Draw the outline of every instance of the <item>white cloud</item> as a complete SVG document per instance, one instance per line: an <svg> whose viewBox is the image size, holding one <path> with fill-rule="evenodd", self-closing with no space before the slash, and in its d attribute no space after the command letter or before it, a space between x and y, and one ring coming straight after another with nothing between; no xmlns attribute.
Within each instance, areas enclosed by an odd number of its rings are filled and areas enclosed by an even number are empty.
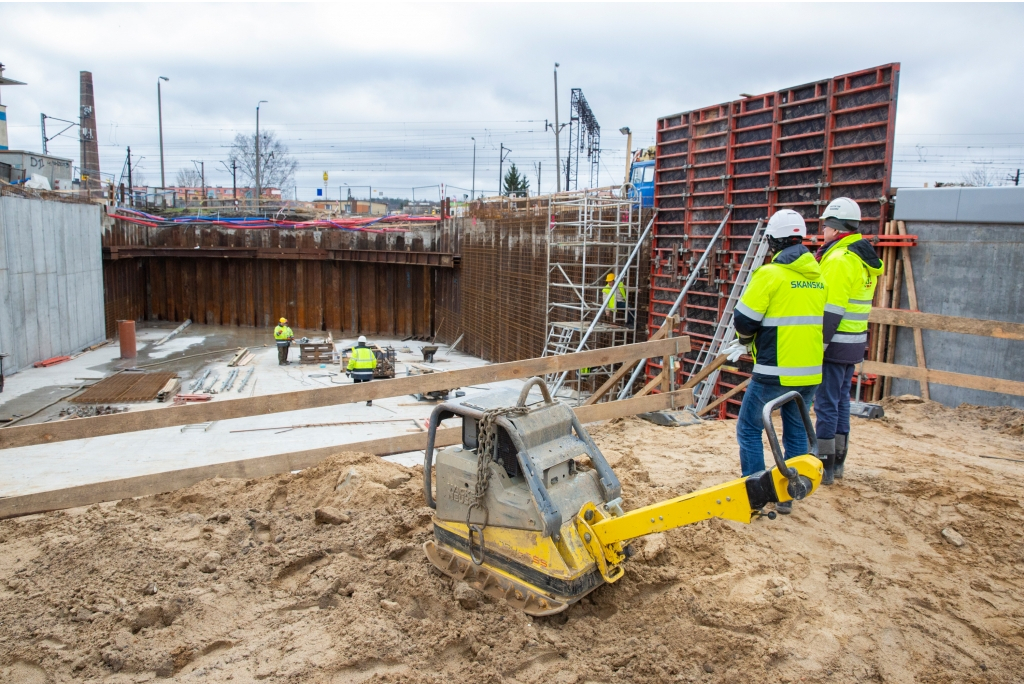
<svg viewBox="0 0 1024 685"><path fill-rule="evenodd" d="M515 4L395 5L369 3L334 5L201 4L139 5L0 5L7 74L30 85L3 89L13 146L39 149L38 113L71 119L77 115L79 69L94 72L103 169L120 173L126 144L139 156L150 182L158 180L155 85L158 74L172 78L163 91L167 175L194 159L205 159L214 183L230 183L226 174L211 172L236 132L253 129L256 101L266 98L261 123L276 130L300 159L299 196L311 197L325 169L340 183L369 184L409 196L411 187L439 183L468 188L471 182L472 135L478 139L477 188L495 189L500 143L514 149L509 159L526 171L543 161L545 189L553 187L553 136L543 132L543 119L553 119L552 64L560 61L560 117L567 119L570 87L581 87L604 129L602 181L619 180L625 147L617 128L631 125L637 144L652 144L656 117L736 98L740 92L764 92L892 61L902 62L897 144L904 152L920 143L930 144L935 165L897 161L894 181L917 184L935 172L958 175L957 165L998 157L1011 167L1024 151L1005 146L1024 142L1023 132L1016 109L1024 58L1016 47L1024 22L1019 5L753 4ZM77 143L70 139L52 142L50 149L77 158ZM997 148L937 147L968 142Z"/></svg>

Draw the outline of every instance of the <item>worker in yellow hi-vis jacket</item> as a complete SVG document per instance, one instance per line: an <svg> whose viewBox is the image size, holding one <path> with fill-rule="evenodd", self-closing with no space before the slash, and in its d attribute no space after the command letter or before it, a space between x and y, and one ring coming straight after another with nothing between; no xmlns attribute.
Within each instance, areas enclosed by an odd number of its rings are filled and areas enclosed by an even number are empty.
<svg viewBox="0 0 1024 685"><path fill-rule="evenodd" d="M841 197L831 201L821 217L825 242L817 252L823 278L828 285L828 300L825 306L823 334L824 358L821 383L815 396L816 430L820 458L824 467L822 485L832 484L835 478L842 478L847 454L850 429L850 392L855 366L865 359L868 340L868 322L878 278L883 272L883 264L871 244L863 235L872 232L871 221L861 226L861 212L858 204L850 198Z"/></svg>
<svg viewBox="0 0 1024 685"><path fill-rule="evenodd" d="M373 372L377 365L377 360L373 351L367 346L367 342L365 336L359 336L357 344L352 350L352 354L347 367L347 372L352 378L354 383L370 382L373 378ZM372 400L368 400L365 405L372 406Z"/></svg>
<svg viewBox="0 0 1024 685"><path fill-rule="evenodd" d="M765 235L774 254L771 261L755 271L735 310L735 326L739 339L722 351L733 362L746 353L753 357L754 364L751 382L745 392L737 423L742 475L749 476L765 469L762 436L763 428L762 410L768 402L790 391L798 391L809 410L822 373L822 325L827 293L818 263L802 242L806 234L806 226L801 214L785 208L775 213L768 222ZM793 402L782 406L783 440L786 459L808 453L808 439L799 410ZM778 513L790 514L792 502L776 505Z"/></svg>
<svg viewBox="0 0 1024 685"><path fill-rule="evenodd" d="M279 321L279 325L274 328L274 337L278 352L279 365L284 365L288 364L287 358L290 344L294 337L292 330L288 325L287 319L282 317Z"/></svg>

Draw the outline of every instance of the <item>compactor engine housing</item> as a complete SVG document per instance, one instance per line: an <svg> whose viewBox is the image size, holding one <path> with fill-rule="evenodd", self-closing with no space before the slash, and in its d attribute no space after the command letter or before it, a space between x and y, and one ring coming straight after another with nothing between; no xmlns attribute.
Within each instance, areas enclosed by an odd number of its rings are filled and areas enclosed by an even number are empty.
<svg viewBox="0 0 1024 685"><path fill-rule="evenodd" d="M621 512L620 482L569 405L551 400L542 382L543 399L527 396L532 382L520 392L500 391L440 404L432 415L425 468L425 497L434 510L435 540L426 547L429 558L450 576L461 564L463 572L487 573L516 584L515 591L538 606L523 606L532 613L555 613L601 584L601 580L574 527L575 515L588 503ZM493 451L486 456L487 486L481 501L476 503L482 419L491 411L518 408L493 417ZM462 417L462 443L437 451L435 477L431 477L434 437L438 423L450 417ZM552 611L540 611L542 602Z"/></svg>

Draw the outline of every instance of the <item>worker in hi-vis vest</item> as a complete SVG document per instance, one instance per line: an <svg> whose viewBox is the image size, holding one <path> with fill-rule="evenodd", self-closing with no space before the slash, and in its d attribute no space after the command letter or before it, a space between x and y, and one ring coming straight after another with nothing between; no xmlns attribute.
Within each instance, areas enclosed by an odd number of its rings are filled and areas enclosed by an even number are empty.
<svg viewBox="0 0 1024 685"><path fill-rule="evenodd" d="M613 293L612 288L616 277L614 273L608 273L606 276L606 285L602 290L602 300L608 299L607 310L611 312L624 312L626 316L626 327L632 327L634 322L633 312L629 311L627 307L628 303L627 292L624 284L621 281Z"/></svg>
<svg viewBox="0 0 1024 685"><path fill-rule="evenodd" d="M823 335L824 357L822 380L815 397L816 417L816 434L824 469L822 484L827 485L842 477L847 454L850 429L850 392L855 365L864 361L868 339L868 321L878 277L883 273L883 265L869 241L862 234L874 232L870 223L861 228L861 214L858 203L842 196L829 203L821 217L825 242L817 252L823 277L828 285L828 299L825 306Z"/></svg>
<svg viewBox="0 0 1024 685"><path fill-rule="evenodd" d="M278 355L279 365L284 365L288 364L288 355L290 344L294 337L292 330L288 325L287 319L282 317L279 321L279 325L274 328L274 336L277 347Z"/></svg>
<svg viewBox="0 0 1024 685"><path fill-rule="evenodd" d="M352 354L349 360L347 368L347 372L352 378L354 383L370 382L373 378L373 372L377 365L377 360L373 351L367 346L365 336L359 336L357 344L352 350ZM372 400L368 400L365 405L372 406Z"/></svg>
<svg viewBox="0 0 1024 685"><path fill-rule="evenodd" d="M754 362L751 381L745 392L739 413L737 429L742 475L749 476L765 469L762 412L766 403L790 391L798 391L809 410L822 373L822 323L827 291L818 263L802 242L806 235L806 226L801 214L785 208L775 213L768 222L765 234L774 255L771 261L754 272L734 312L735 327L739 339L721 351L734 363L742 354L749 354ZM794 402L782 406L783 440L786 459L808 453L808 439L799 409ZM792 513L792 502L776 504L776 510L782 514Z"/></svg>

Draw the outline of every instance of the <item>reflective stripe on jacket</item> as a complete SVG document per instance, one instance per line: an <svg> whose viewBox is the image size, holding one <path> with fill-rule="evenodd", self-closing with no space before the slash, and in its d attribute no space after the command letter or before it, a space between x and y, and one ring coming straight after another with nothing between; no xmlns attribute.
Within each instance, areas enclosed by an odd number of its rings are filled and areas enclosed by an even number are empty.
<svg viewBox="0 0 1024 685"><path fill-rule="evenodd" d="M278 341L287 341L294 336L291 328L285 325L278 325L274 330L274 338Z"/></svg>
<svg viewBox="0 0 1024 685"><path fill-rule="evenodd" d="M779 252L772 261L756 270L735 309L735 328L741 338L753 338L751 350L755 362L753 372L755 380L772 385L803 386L820 384L822 363L822 322L828 287L822 279L819 266L809 251L802 245L793 245Z"/></svg>
<svg viewBox="0 0 1024 685"><path fill-rule="evenodd" d="M825 349L824 357L826 361L845 364L858 363L864 359L868 338L868 320L879 275L883 273L883 265L869 242L855 232L842 238L826 248L821 258L822 277L828 285L828 298L825 308L823 334Z"/></svg>
<svg viewBox="0 0 1024 685"><path fill-rule="evenodd" d="M625 287L621 282L617 289L617 293L612 293L607 305L608 309L617 309L617 297L621 296L624 307L628 299L627 298ZM602 289L603 297L607 297L611 291L611 287L606 287Z"/></svg>
<svg viewBox="0 0 1024 685"><path fill-rule="evenodd" d="M352 349L352 355L346 368L351 371L366 371L375 369L377 365L377 360L375 355L368 347L362 346L358 346Z"/></svg>

